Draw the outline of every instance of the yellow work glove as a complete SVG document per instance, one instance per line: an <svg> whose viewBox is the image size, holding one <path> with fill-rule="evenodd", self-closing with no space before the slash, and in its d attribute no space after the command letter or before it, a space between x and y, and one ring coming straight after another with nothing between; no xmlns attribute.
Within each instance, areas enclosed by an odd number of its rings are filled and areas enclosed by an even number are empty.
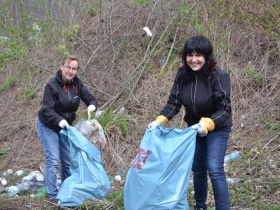
<svg viewBox="0 0 280 210"><path fill-rule="evenodd" d="M199 123L196 124L192 126L193 129L197 129L198 133L200 137L203 137L207 135L209 131L213 131L215 127L213 120L209 118L203 117L202 117L199 122Z"/></svg>
<svg viewBox="0 0 280 210"><path fill-rule="evenodd" d="M148 125L149 131L151 131L155 129L156 127L161 126L162 126L168 123L169 121L165 116L161 115L157 116L155 119L155 121L154 121Z"/></svg>

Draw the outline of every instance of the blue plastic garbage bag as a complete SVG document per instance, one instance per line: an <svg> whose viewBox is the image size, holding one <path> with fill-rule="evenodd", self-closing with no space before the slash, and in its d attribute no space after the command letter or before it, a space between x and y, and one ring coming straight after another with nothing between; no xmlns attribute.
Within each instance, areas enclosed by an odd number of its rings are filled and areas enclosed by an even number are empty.
<svg viewBox="0 0 280 210"><path fill-rule="evenodd" d="M147 128L141 143L136 156L128 172L124 188L124 200L125 210L188 210L189 208L187 197L187 193L194 154L195 148L195 142L197 131L191 128L186 128L185 130L164 128L159 127L150 132Z"/></svg>
<svg viewBox="0 0 280 210"><path fill-rule="evenodd" d="M74 127L70 126L68 130L65 129L61 130L60 134L65 141L69 141L70 144L71 160L70 170L71 174L62 184L59 190L57 197L58 201L58 205L72 207L81 205L87 198L98 199L102 198L110 192L110 183L107 175L104 169L101 158L101 154L99 150L92 144Z"/></svg>

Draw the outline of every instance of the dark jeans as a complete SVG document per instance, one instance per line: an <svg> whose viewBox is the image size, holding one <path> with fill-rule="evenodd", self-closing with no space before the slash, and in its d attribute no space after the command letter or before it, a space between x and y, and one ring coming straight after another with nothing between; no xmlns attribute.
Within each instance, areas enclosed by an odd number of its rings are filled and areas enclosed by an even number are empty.
<svg viewBox="0 0 280 210"><path fill-rule="evenodd" d="M224 169L224 157L226 152L228 140L229 135L230 131L214 131L209 133L206 137L202 137L197 136L196 143L196 147L194 159L192 168L194 175L194 187L196 206L197 209L207 209L206 201L208 192L207 173L208 171L210 177L213 189L214 195L215 200L216 210L230 210L230 204L228 190L228 185L225 174Z"/></svg>

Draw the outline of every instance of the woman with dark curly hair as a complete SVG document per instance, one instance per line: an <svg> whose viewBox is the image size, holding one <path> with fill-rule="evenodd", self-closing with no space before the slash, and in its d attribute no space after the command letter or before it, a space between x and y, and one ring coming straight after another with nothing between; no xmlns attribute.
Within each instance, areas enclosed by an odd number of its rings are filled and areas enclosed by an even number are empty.
<svg viewBox="0 0 280 210"><path fill-rule="evenodd" d="M183 104L186 111L184 120L188 125L199 131L196 140L196 147L192 169L194 174L194 182L195 200L196 204L195 209L207 209L206 201L208 192L207 175L210 177L214 194L216 210L226 210L230 209L230 204L228 190L228 185L224 170L224 158L232 125L232 120L230 91L231 87L229 74L217 66L213 54L213 48L209 39L202 35L197 35L187 40L182 51L182 64L177 73L168 101L163 109L153 122L149 124L150 131L156 127L169 122L180 110Z"/></svg>

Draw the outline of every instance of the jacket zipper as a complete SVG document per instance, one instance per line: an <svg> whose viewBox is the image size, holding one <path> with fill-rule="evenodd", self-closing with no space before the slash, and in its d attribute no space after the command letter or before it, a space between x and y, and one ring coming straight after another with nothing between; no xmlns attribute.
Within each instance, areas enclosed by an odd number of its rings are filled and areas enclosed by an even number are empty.
<svg viewBox="0 0 280 210"><path fill-rule="evenodd" d="M193 111L196 116L197 114L195 104L196 93L197 85L197 75L195 75L195 82L194 89L191 94L193 95L193 101L192 99L193 105Z"/></svg>

